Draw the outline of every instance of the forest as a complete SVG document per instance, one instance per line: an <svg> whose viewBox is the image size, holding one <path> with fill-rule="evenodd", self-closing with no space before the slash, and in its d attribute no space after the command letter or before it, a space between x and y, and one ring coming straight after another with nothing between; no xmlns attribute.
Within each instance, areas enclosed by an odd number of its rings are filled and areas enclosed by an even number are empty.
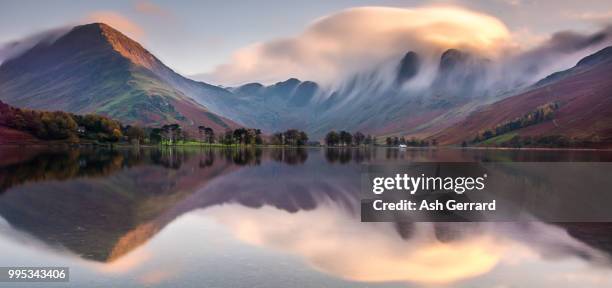
<svg viewBox="0 0 612 288"><path fill-rule="evenodd" d="M17 108L12 107L0 101L0 125L21 131L25 131L42 140L64 140L73 143L78 143L82 139L103 142L116 142L121 140L132 132L134 132L134 128L130 126L122 126L120 122L111 119L107 117L93 114L83 115L77 115L70 113L58 111L41 111Z"/></svg>

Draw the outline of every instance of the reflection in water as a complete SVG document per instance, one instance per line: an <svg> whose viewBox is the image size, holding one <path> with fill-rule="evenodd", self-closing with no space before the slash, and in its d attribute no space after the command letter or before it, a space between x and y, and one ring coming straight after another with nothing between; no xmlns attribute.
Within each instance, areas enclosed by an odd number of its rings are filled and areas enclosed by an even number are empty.
<svg viewBox="0 0 612 288"><path fill-rule="evenodd" d="M0 177L0 214L10 228L0 230L5 235L0 242L26 238L36 239L25 243L42 242L63 257L77 257L90 264L102 265L98 270L107 273L130 270L162 260L151 260L164 250L151 250L152 243L172 223L181 223L183 216L195 213L220 225L242 243L295 255L318 271L356 285L377 283L404 286L408 283L494 286L498 269L519 269L533 264L551 273L571 261L582 261L594 270L579 275L609 275L612 250L612 230L609 224L478 223L359 223L359 182L362 163L388 163L410 161L611 161L610 152L578 151L544 151L433 149L204 149L182 149L101 150L93 149L14 151L0 148ZM178 277L179 271L156 269L139 276L143 283L154 284ZM189 224L187 233L172 235L170 243L182 247L185 240L197 234L198 222ZM213 247L225 247L217 239L222 231L201 236ZM339 280L317 277L321 282L313 286L348 286ZM223 282L216 285L230 287L253 285ZM553 281L542 278L539 286L552 286ZM194 243L189 249L199 250L205 243ZM11 259L2 259L0 266L12 265ZM254 265L263 265L264 259L254 258ZM27 245L30 250L41 250L40 245ZM601 283L611 283L612 277L604 277ZM221 257L216 265L224 266ZM208 266L200 270L214 269Z"/></svg>
<svg viewBox="0 0 612 288"><path fill-rule="evenodd" d="M205 210L205 215L212 217L229 227L238 238L250 244L278 249L298 255L320 270L349 280L373 282L404 281L432 284L447 284L485 274L499 265L524 260L516 257L524 257L532 261L541 257L559 260L574 257L582 258L600 267L610 267L609 255L580 242L558 227L540 223L524 224L502 223L493 224L481 223L451 223L462 235L451 241L442 241L436 234L449 229L450 223L417 223L412 236L408 239L401 238L392 225L377 223L356 223L353 218L334 207L325 205L316 210L293 214L275 209L267 208L254 210L238 205L228 207L217 207Z"/></svg>
<svg viewBox="0 0 612 288"><path fill-rule="evenodd" d="M206 214L217 219L232 230L239 239L251 244L269 247L297 254L321 271L354 281L410 281L428 283L447 283L483 274L491 270L500 260L502 256L504 244L497 242L489 235L480 235L451 243L443 243L429 237L426 232L428 227L419 227L418 234L406 241L397 235L391 225L355 222L354 218L341 212L335 207L328 206L302 213L288 214L280 210L268 208L254 210L239 206L217 207L206 210ZM298 229L294 227L304 227L309 229Z"/></svg>

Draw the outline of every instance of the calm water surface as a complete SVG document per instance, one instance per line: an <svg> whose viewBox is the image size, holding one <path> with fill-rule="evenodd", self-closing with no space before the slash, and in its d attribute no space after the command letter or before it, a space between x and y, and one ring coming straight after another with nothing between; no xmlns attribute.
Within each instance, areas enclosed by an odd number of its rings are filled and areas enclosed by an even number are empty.
<svg viewBox="0 0 612 288"><path fill-rule="evenodd" d="M369 163L406 163L410 161L471 161L612 162L612 152L596 151L478 150L445 149L421 150L377 149L373 150L343 149L153 149L129 150L10 148L0 148L0 266L69 266L70 283L38 284L47 287L416 287L612 287L612 225L587 223L561 224L536 223L360 223L359 181L362 165ZM0 283L0 287L27 287L21 284Z"/></svg>

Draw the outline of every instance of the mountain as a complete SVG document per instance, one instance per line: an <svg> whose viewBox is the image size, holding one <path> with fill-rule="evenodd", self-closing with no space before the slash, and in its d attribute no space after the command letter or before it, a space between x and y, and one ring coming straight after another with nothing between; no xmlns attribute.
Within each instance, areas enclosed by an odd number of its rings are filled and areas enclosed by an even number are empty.
<svg viewBox="0 0 612 288"><path fill-rule="evenodd" d="M313 111L317 118L313 125L308 126L307 130L317 135L324 135L327 131L343 129L351 131L360 131L380 136L389 135L407 135L423 137L433 134L459 121L477 106L494 98L489 91L487 74L489 61L456 49L449 49L440 54L437 60L437 67L426 67L424 57L410 50L397 60L390 71L383 71L375 69L356 74L333 90L327 91L313 103L316 107Z"/></svg>
<svg viewBox="0 0 612 288"><path fill-rule="evenodd" d="M425 73L423 56L410 50L396 60L390 81L377 68L360 72L339 83L322 85L318 83L291 78L271 85L252 83L227 89L186 78L170 69L138 43L105 24L95 23L76 27L53 42L42 42L15 58L5 61L0 67L0 100L17 107L51 110L59 110L76 113L98 113L115 118L125 123L156 125L175 122L187 127L207 126L219 131L240 125L259 128L268 133L293 128L306 130L313 140L320 139L330 130L360 131L380 135L396 134L431 135L459 121L478 104L491 100L482 99L487 92L482 83L486 83L487 62L469 53L451 48L440 55L438 67L430 86L417 88L410 86Z"/></svg>
<svg viewBox="0 0 612 288"><path fill-rule="evenodd" d="M193 130L201 124L219 131L240 126L259 128L268 133L294 128L305 130L312 140L321 140L329 130L359 131L380 137L399 136L437 139L442 144L460 143L485 129L489 129L537 110L539 106L560 103L555 120L521 130L529 135L556 133L582 138L599 136L607 131L605 93L609 90L605 67L612 52L605 50L583 59L573 68L555 73L535 83L538 60L518 58L489 60L474 52L451 49L433 55L409 51L385 62L330 83L320 83L292 78L269 85L250 83L241 86L225 88L193 80L176 73L136 42L105 24L95 23L76 27L54 41L44 41L18 56L0 64L0 100L14 106L48 110L60 110L76 113L100 113L127 123L154 125L176 123ZM589 126L588 121L596 121L598 126ZM538 126L549 130L535 131Z"/></svg>
<svg viewBox="0 0 612 288"><path fill-rule="evenodd" d="M567 70L555 73L539 81L527 91L482 107L463 120L433 136L440 144L456 144L474 139L477 133L484 131L523 117L527 114L547 105L554 105L555 111L551 118L536 124L512 130L498 137L505 139L515 136L537 136L560 135L581 140L595 142L607 147L612 146L612 82L609 77L612 73L612 45L582 59L573 67Z"/></svg>
<svg viewBox="0 0 612 288"><path fill-rule="evenodd" d="M412 51L408 51L401 60L399 65L396 77L396 81L398 84L402 84L417 75L420 68L420 60L418 54Z"/></svg>
<svg viewBox="0 0 612 288"><path fill-rule="evenodd" d="M183 79L139 44L106 24L96 23L75 27L52 43L41 42L17 57L5 61L0 67L0 100L14 106L34 109L57 110L82 114L87 113L97 113L109 116L125 123L148 125L158 125L170 123L179 123L188 129L194 130L201 124L221 131L230 127L237 127L236 123L214 113L175 87L172 79ZM224 89L201 83L205 88L201 95L217 93Z"/></svg>
<svg viewBox="0 0 612 288"><path fill-rule="evenodd" d="M235 95L218 99L215 107L229 106L223 102L232 101L232 112L222 108L219 113L248 125L261 128L265 131L276 131L292 128L298 128L307 131L312 139L322 139L329 130L359 131L381 135L390 134L421 134L430 135L458 121L476 106L476 102L481 100L486 91L483 87L486 80L487 61L460 50L451 49L441 54L435 76L430 87L413 88L409 87L423 72L422 57L413 51L406 52L396 63L393 68L392 81L388 80L376 69L355 74L346 80L331 86L292 78L268 86L258 83L251 83L228 89Z"/></svg>

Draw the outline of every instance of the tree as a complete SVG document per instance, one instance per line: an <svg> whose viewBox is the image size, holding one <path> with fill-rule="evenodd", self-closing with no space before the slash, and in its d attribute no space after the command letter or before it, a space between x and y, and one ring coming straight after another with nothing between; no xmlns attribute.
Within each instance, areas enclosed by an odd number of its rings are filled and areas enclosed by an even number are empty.
<svg viewBox="0 0 612 288"><path fill-rule="evenodd" d="M198 126L198 133L200 142L206 142L205 130L208 128L204 126Z"/></svg>
<svg viewBox="0 0 612 288"><path fill-rule="evenodd" d="M233 138L234 132L234 131L230 129L227 129L223 135L222 134L221 140L220 142L226 145L230 145L235 144L234 137Z"/></svg>
<svg viewBox="0 0 612 288"><path fill-rule="evenodd" d="M209 127L205 127L207 128L204 128L205 141L210 144L212 144L214 141L215 134L213 129Z"/></svg>
<svg viewBox="0 0 612 288"><path fill-rule="evenodd" d="M339 135L340 140L340 144L344 146L350 146L352 143L352 136L349 132L342 130Z"/></svg>
<svg viewBox="0 0 612 288"><path fill-rule="evenodd" d="M337 146L340 142L340 136L337 132L333 131L329 131L331 132L328 132L325 138L326 145L331 146Z"/></svg>
<svg viewBox="0 0 612 288"><path fill-rule="evenodd" d="M234 142L238 144L246 144L247 138L247 129L243 128L239 128L234 130L232 135L234 139Z"/></svg>
<svg viewBox="0 0 612 288"><path fill-rule="evenodd" d="M272 139L272 143L276 145L302 146L307 144L308 140L308 135L303 131L295 129L290 129L283 132L278 132L273 135ZM257 131L258 133L262 133L258 130Z"/></svg>
<svg viewBox="0 0 612 288"><path fill-rule="evenodd" d="M162 140L162 133L163 133L162 129L158 128L153 128L150 133L149 136L151 142L154 143L160 143Z"/></svg>
<svg viewBox="0 0 612 288"><path fill-rule="evenodd" d="M400 142L400 141L398 137L393 137L393 145L395 146L399 146Z"/></svg>
<svg viewBox="0 0 612 288"><path fill-rule="evenodd" d="M48 139L67 139L72 136L76 133L77 125L73 118L68 113L60 112L43 112L41 119L45 129Z"/></svg>
<svg viewBox="0 0 612 288"><path fill-rule="evenodd" d="M263 140L261 136L262 133L260 129L256 129L255 132L256 135L255 142L258 146L259 145L263 144Z"/></svg>
<svg viewBox="0 0 612 288"><path fill-rule="evenodd" d="M297 145L299 146L303 146L307 144L308 142L308 138L307 134L303 131L300 131L298 136Z"/></svg>
<svg viewBox="0 0 612 288"><path fill-rule="evenodd" d="M182 138L182 130L179 124L168 124L162 126L162 138L167 141L171 144L175 144L178 140Z"/></svg>
<svg viewBox="0 0 612 288"><path fill-rule="evenodd" d="M139 143L143 141L145 137L145 133L143 129L137 126L132 126L128 125L125 130L125 136L129 139L127 140L131 142L136 141Z"/></svg>
<svg viewBox="0 0 612 288"><path fill-rule="evenodd" d="M114 129L111 133L110 143L111 142L116 142L120 140L122 138L123 134L121 133L120 129Z"/></svg>
<svg viewBox="0 0 612 288"><path fill-rule="evenodd" d="M366 137L363 133L359 132L356 132L353 136L353 143L358 146L362 144L366 144L364 142L366 138Z"/></svg>

